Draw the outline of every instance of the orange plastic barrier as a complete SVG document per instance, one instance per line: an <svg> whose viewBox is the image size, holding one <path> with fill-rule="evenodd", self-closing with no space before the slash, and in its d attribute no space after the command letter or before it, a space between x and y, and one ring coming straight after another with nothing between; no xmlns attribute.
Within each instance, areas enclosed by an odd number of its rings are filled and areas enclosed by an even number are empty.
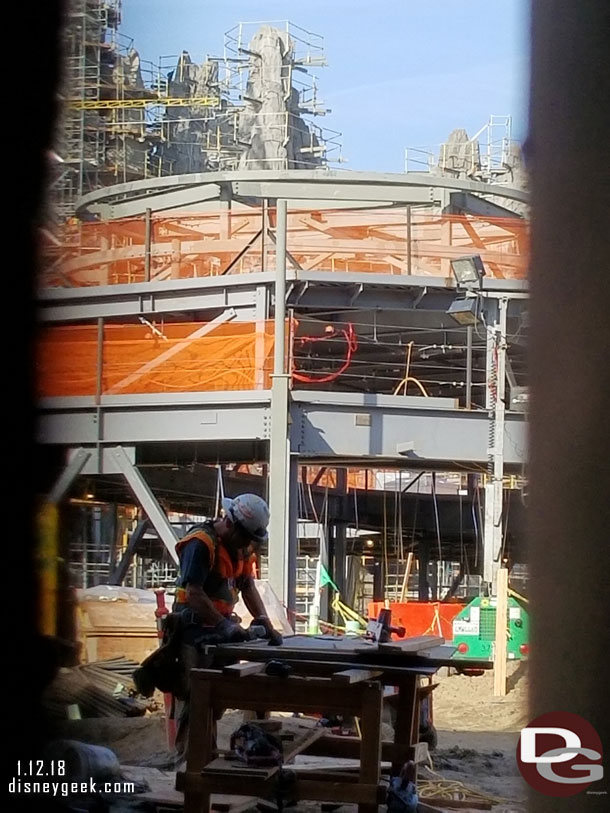
<svg viewBox="0 0 610 813"><path fill-rule="evenodd" d="M443 637L448 642L453 639L452 621L466 605L465 603L417 602L390 602L392 625L405 627L407 636L434 635ZM384 608L384 602L378 601L369 603L368 613L370 618L377 618L380 610Z"/></svg>
<svg viewBox="0 0 610 813"><path fill-rule="evenodd" d="M273 323L267 322L257 332L257 323L241 323L221 324L206 336L197 335L207 323L185 323L158 325L153 329L146 325L108 325L103 328L101 379L101 395L143 393L269 389L273 362ZM97 325L79 326L52 326L43 331L39 341L37 361L39 397L66 396L91 396L96 394L98 357Z"/></svg>

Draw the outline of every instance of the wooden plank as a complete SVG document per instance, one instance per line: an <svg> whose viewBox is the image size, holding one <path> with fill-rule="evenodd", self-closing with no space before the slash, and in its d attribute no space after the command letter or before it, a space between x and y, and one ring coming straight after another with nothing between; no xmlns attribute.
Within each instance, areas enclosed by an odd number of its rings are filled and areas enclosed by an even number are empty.
<svg viewBox="0 0 610 813"><path fill-rule="evenodd" d="M354 783L358 783L359 781L357 765L350 769L344 768L343 771L338 770L314 769L306 770L297 765L290 768L303 778L311 781L316 780L329 782ZM349 769L353 773L348 773Z"/></svg>
<svg viewBox="0 0 610 813"><path fill-rule="evenodd" d="M290 663L294 676L325 676L332 677L333 673L349 668L368 669L375 671L381 671L382 675L378 679L390 685L396 685L396 680L409 673L432 674L442 665L450 665L454 662L446 658L439 664L436 660L429 663L427 655L421 657L416 653L382 652L375 646L365 651L369 658L365 657L361 654L354 654L348 659L341 658L340 653L334 653L327 659L324 655L320 660L304 658L302 653L282 652L282 659ZM386 660L392 659L396 662L392 665L376 662L379 655ZM490 668L490 663L486 661L482 662L476 661L476 668ZM256 658L261 658L258 652ZM426 656L426 663L422 661ZM269 660L274 658L271 654ZM318 653L313 657L318 658ZM279 655L275 654L276 660Z"/></svg>
<svg viewBox="0 0 610 813"><path fill-rule="evenodd" d="M258 777L233 774L218 773L201 774L183 774L180 784L185 792L185 800L191 793L226 794L229 789L232 795L251 797L270 797L277 779L274 774L269 780ZM199 809L196 813L203 813Z"/></svg>
<svg viewBox="0 0 610 813"><path fill-rule="evenodd" d="M360 738L325 734L322 738L310 744L304 753L308 755L334 758L359 759L360 753ZM428 756L428 747L426 743L418 743L414 745L382 741L381 746L382 753L381 757L383 762L395 762L401 765L408 761L412 760L417 764L425 763Z"/></svg>
<svg viewBox="0 0 610 813"><path fill-rule="evenodd" d="M297 783L299 798L314 801L338 802L370 805L376 812L378 804L385 802L386 788L377 784L344 781L335 781L333 776L331 780L317 779L311 780L298 778Z"/></svg>
<svg viewBox="0 0 610 813"><path fill-rule="evenodd" d="M232 782L234 777L251 777L266 780L270 778L279 771L279 766L274 766L254 767L236 760L232 761L224 758L216 758L205 765L202 771L203 774L222 774L227 776L227 782Z"/></svg>
<svg viewBox="0 0 610 813"><path fill-rule="evenodd" d="M485 810L491 810L493 806L491 802L480 800L464 800L442 799L421 797L419 802L428 805L434 809L435 813L439 813L439 809Z"/></svg>
<svg viewBox="0 0 610 813"><path fill-rule="evenodd" d="M327 780L322 772L320 778L310 779L298 777L296 785L296 794L298 799L316 801L377 805L385 801L386 787L382 785L354 782L345 777L337 778L332 774ZM246 796L268 798L273 791L275 779L263 780L253 777L236 777L230 777L233 793L242 793ZM208 793L223 792L226 788L227 777L219 774L208 775L189 778L186 786L195 789L203 787Z"/></svg>
<svg viewBox="0 0 610 813"><path fill-rule="evenodd" d="M284 754L284 763L288 763L299 754L304 752L310 745L325 735L324 728L316 728L310 730L305 737L292 745L291 749Z"/></svg>
<svg viewBox="0 0 610 813"><path fill-rule="evenodd" d="M281 650L282 660L296 660L302 664L313 662L331 662L337 664L339 668L384 668L390 665L388 658L397 657L394 666L409 667L412 658L415 662L412 669L422 665L417 653L437 646L445 640L434 636L419 636L420 645L413 651L409 651L410 642L418 639L410 638L403 642L395 641L382 645L371 643L367 644L363 639L341 638L334 636L329 639L316 637L294 636L286 639ZM263 661L278 657L278 651L270 648L263 642L264 646L251 643L236 645L221 645L211 648L217 656ZM435 660L436 665L449 665L452 652ZM376 661L379 656L384 658L383 664Z"/></svg>
<svg viewBox="0 0 610 813"><path fill-rule="evenodd" d="M247 797L234 795L220 794L212 794L210 804L211 810L219 811L219 813L241 813L255 806L258 801L255 797Z"/></svg>
<svg viewBox="0 0 610 813"><path fill-rule="evenodd" d="M386 653L415 654L421 651L444 644L445 640L443 637L431 636L416 636L400 640L393 640L390 642L376 645L377 649L381 652ZM370 652L375 645L366 647L361 646L355 650L358 653Z"/></svg>
<svg viewBox="0 0 610 813"><path fill-rule="evenodd" d="M249 661L223 667L223 673L238 677L247 676L263 672L266 667L266 664L257 662Z"/></svg>
<svg viewBox="0 0 610 813"><path fill-rule="evenodd" d="M254 710L265 709L276 711L311 712L319 712L329 708L338 714L346 714L359 715L364 694L372 684L363 683L346 686L333 684L331 680L325 680L291 677L285 679L259 675L251 676L248 693L244 692L243 682L239 679L227 675L221 680L211 681L211 703L218 708L250 709ZM191 670L193 686L199 683L198 674L206 670Z"/></svg>
<svg viewBox="0 0 610 813"><path fill-rule="evenodd" d="M508 569L500 568L497 572L497 594L495 640L494 661L494 696L499 697L505 696L507 692L507 643L508 589Z"/></svg>
<svg viewBox="0 0 610 813"><path fill-rule="evenodd" d="M336 683L349 684L360 683L358 682L373 680L379 677L384 673L380 670L357 669L353 668L335 672L331 677L332 681Z"/></svg>
<svg viewBox="0 0 610 813"><path fill-rule="evenodd" d="M417 809L417 813L438 813L443 811L443 808L436 807L432 806L428 803L422 802L420 798Z"/></svg>

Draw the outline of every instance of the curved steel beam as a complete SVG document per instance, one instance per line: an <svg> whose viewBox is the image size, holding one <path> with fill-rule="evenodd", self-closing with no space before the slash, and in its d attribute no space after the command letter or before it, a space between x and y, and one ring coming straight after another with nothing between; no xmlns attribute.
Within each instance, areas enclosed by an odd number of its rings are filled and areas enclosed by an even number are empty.
<svg viewBox="0 0 610 813"><path fill-rule="evenodd" d="M146 201L146 207L155 210L154 198L165 193L192 190L196 187L207 188L201 199L214 199L216 194L209 195L210 187L216 186L219 199L222 188L229 190L234 197L274 197L270 193L277 184L283 186L282 195L290 199L290 187L293 186L298 197L307 199L310 186L312 199L333 201L354 200L381 202L408 202L405 190L410 189L420 192L414 196L415 202L422 202L421 192L425 189L430 190L430 203L435 202L434 190L459 191L503 198L529 204L530 193L509 187L418 173L376 173L328 170L236 170L225 172L195 173L136 181L107 187L87 194L79 201L78 210L81 214L93 205L119 205L124 202L141 199Z"/></svg>

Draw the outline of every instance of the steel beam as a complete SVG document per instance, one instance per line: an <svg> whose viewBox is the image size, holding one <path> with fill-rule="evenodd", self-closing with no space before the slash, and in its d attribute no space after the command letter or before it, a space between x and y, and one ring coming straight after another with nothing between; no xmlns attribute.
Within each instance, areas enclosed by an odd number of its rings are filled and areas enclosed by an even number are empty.
<svg viewBox="0 0 610 813"><path fill-rule="evenodd" d="M301 457L321 461L366 459L373 465L381 459L394 460L397 466L418 468L435 463L451 469L452 463L486 465L488 458L488 412L483 410L460 410L453 399L329 392L293 391L290 411L291 449ZM270 391L243 393L185 393L178 395L109 396L102 400L104 419L103 444L130 444L177 441L220 442L227 440L267 440L270 436ZM93 398L44 399L37 440L42 443L95 446L98 439L96 409ZM506 465L514 469L522 466L526 456L526 422L524 413L506 413L504 435ZM401 455L399 448L406 442L413 443L412 449Z"/></svg>
<svg viewBox="0 0 610 813"><path fill-rule="evenodd" d="M269 560L269 581L278 598L287 606L289 587L288 523L288 500L290 445L288 434L289 396L290 375L286 373L285 360L286 273L286 247L287 201L277 200L275 307L274 326L275 335L274 354L274 372L272 377L269 476L269 491L270 515L268 556Z"/></svg>
<svg viewBox="0 0 610 813"><path fill-rule="evenodd" d="M239 321L249 321L255 318L257 289L262 285L272 286L274 277L271 273L263 274L254 273L237 277L206 277L191 279L167 280L150 284L142 283L96 286L85 288L50 288L39 291L37 295L38 319L42 322L77 322L105 317L109 318L182 312L205 311L233 308L237 311L235 319Z"/></svg>
<svg viewBox="0 0 610 813"><path fill-rule="evenodd" d="M139 544L143 538L149 526L149 519L144 519L139 522L130 536L127 547L120 561L113 571L108 580L108 585L122 585L128 570L133 560L134 555Z"/></svg>
<svg viewBox="0 0 610 813"><path fill-rule="evenodd" d="M490 591L494 591L496 586L496 575L501 566L501 554L503 543L503 490L505 433L506 349L507 300L499 300L493 327L488 328L488 369L486 378L487 404L489 411L489 461L491 480L485 485L485 509L483 543L483 579L488 585Z"/></svg>
<svg viewBox="0 0 610 813"><path fill-rule="evenodd" d="M468 192L455 192L450 194L450 204L448 208L449 212L459 214L464 213L482 217L505 218L512 218L517 221L522 220L522 217L514 211L482 198Z"/></svg>
<svg viewBox="0 0 610 813"><path fill-rule="evenodd" d="M372 467L382 459L387 462L394 460L398 466L418 468L433 464L450 470L456 464L486 464L488 459L488 416L486 411L458 410L453 399L426 398L414 396L383 396L327 392L292 391L292 447L301 457L326 461L338 458L345 460L366 459ZM507 465L515 468L524 465L526 449L526 423L522 414L509 413L506 418L504 432ZM412 450L400 455L400 449L406 441L413 444Z"/></svg>
<svg viewBox="0 0 610 813"><path fill-rule="evenodd" d="M178 538L173 527L140 472L133 464L121 446L117 446L113 451L113 456L119 469L125 477L133 493L152 524L174 562L179 563L175 548Z"/></svg>
<svg viewBox="0 0 610 813"><path fill-rule="evenodd" d="M101 396L100 401L101 405L108 408L166 407L170 409L176 406L203 406L209 408L227 406L269 405L271 394L270 390L258 391L246 390L248 391L229 390L227 391L205 391L197 392L121 394ZM97 404L94 396L68 396L64 397L47 397L39 399L38 406L44 411L60 411L65 410L84 411Z"/></svg>
<svg viewBox="0 0 610 813"><path fill-rule="evenodd" d="M76 477L81 473L91 454L87 449L80 448L75 453L66 466L47 497L47 502L57 506L62 501Z"/></svg>
<svg viewBox="0 0 610 813"><path fill-rule="evenodd" d="M430 203L441 200L443 190L458 191L497 197L529 203L529 193L501 185L492 185L474 181L436 176L426 173L373 173L324 169L320 170L240 170L211 173L196 173L128 182L92 192L82 197L79 202L79 212L91 211L96 204L112 206L112 217L126 216L137 211L143 213L147 207L157 211L203 200L220 199L223 188L232 198L244 197L252 199L273 198L325 200L333 202L345 200L356 200L364 202L422 202L421 198Z"/></svg>
<svg viewBox="0 0 610 813"><path fill-rule="evenodd" d="M128 407L103 410L103 437L100 442L107 444L131 444L151 442L185 441L260 440L269 439L269 405L254 404L201 407L168 406L153 408L139 407ZM98 418L95 409L82 409L50 411L40 417L38 428L38 442L54 444L79 445L94 445L98 443Z"/></svg>
<svg viewBox="0 0 610 813"><path fill-rule="evenodd" d="M51 288L38 291L38 317L41 322L75 322L103 318L162 314L172 312L212 311L234 307L237 321L250 321L257 318L257 298L260 285L270 289L275 280L272 273L252 273L236 276L170 280L150 284L142 283L98 286L86 288ZM287 270L286 281L292 284L287 304L302 308L396 308L396 296L400 296L402 307L445 311L457 293L444 278L438 277L294 270ZM527 299L527 282L523 280L484 279L483 290L487 298L507 296L512 300Z"/></svg>
<svg viewBox="0 0 610 813"><path fill-rule="evenodd" d="M214 185L200 185L176 191L170 191L147 195L139 198L114 202L106 210L106 205L102 203L105 209L99 212L102 216L112 219L144 215L147 209L152 209L155 213L174 210L180 210L200 204L219 199L219 188ZM90 211L97 212L97 208L92 206Z"/></svg>

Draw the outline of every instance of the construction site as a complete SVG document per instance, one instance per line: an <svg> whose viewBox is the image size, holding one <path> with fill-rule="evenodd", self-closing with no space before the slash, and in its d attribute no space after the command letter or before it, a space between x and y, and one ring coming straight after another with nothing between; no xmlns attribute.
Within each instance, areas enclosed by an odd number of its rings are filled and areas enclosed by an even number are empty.
<svg viewBox="0 0 610 813"><path fill-rule="evenodd" d="M430 147L404 145L404 172L380 173L346 170L341 137L324 102L325 38L289 21L236 22L220 42L203 42L215 57L181 53L148 64L121 25L121 0L70 0L63 30L63 77L44 224L40 227L41 272L37 290L37 436L48 479L39 518L43 635L60 638L67 652L46 696L46 710L61 736L54 759L72 759L76 740L89 749L90 768L106 747L134 789L97 807L79 797L68 810L282 810L286 804L410 813L462 809L522 813L526 794L514 757L520 726L525 725L529 634L529 563L526 543L530 196L525 166L508 111L491 115L475 134L456 126ZM268 534L254 565L258 592L283 646L258 641L216 644L213 664L191 672L191 719L186 764L171 762L176 723L171 691L144 692L133 674L159 648L181 575L177 544L193 526L221 516L223 503L243 494L260 496L270 507ZM261 762L233 742L238 726L283 748L283 757ZM244 626L254 617L242 601L234 608Z"/></svg>

